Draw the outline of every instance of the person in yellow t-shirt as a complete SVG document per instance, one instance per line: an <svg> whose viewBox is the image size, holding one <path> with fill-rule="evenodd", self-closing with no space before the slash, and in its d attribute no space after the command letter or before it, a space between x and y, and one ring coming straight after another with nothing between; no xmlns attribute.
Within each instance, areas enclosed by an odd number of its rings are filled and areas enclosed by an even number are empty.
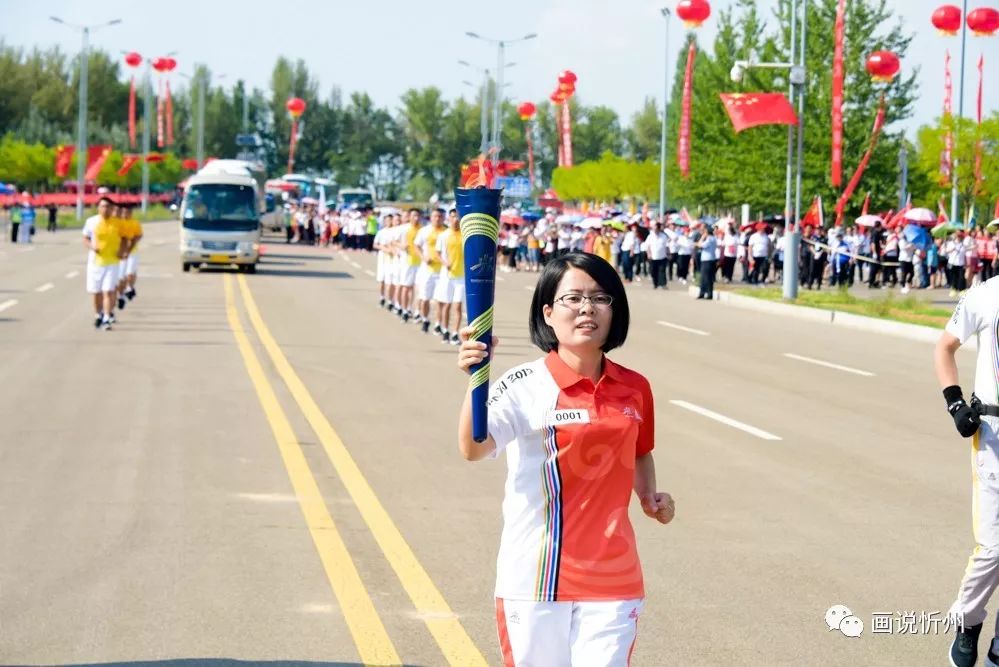
<svg viewBox="0 0 999 667"><path fill-rule="evenodd" d="M114 310L118 273L117 267L122 257L122 240L119 228L112 216L114 204L110 198L102 197L98 203L98 214L87 219L82 232L84 246L89 250L86 283L88 293L92 294L96 317L94 327L110 330L114 320Z"/></svg>
<svg viewBox="0 0 999 667"><path fill-rule="evenodd" d="M125 262L125 283L124 296L131 302L137 295L135 288L137 276L138 259L137 254L139 241L143 238L143 229L141 224L134 214L133 206L124 206L122 216L129 231L130 241Z"/></svg>
<svg viewBox="0 0 999 667"><path fill-rule="evenodd" d="M443 209L436 208L431 211L429 225L421 229L416 238L416 243L421 253L422 261L418 271L415 289L420 319L423 333L429 333L431 324L430 317L430 304L433 299L441 267L441 258L436 246L440 235L444 228L444 213ZM434 333L439 336L442 331L439 318L439 309L434 309L438 319L434 323Z"/></svg>
<svg viewBox="0 0 999 667"><path fill-rule="evenodd" d="M445 313L442 323L445 333L449 330L453 332L450 342L453 346L461 343L457 332L462 328L463 303L465 294L464 275L463 244L460 228L460 218L455 214L450 217L450 233L444 237L442 260L442 266L447 272L447 286L443 289L438 288L438 300L451 307ZM450 319L454 317L454 328L450 329Z"/></svg>
<svg viewBox="0 0 999 667"><path fill-rule="evenodd" d="M402 312L402 318L405 323L414 315L412 311L413 305L414 286L416 281L416 277L421 260L420 252L415 243L417 235L421 227L421 212L416 208L408 210L408 224L403 237L404 241L402 273L400 284L400 292L399 299Z"/></svg>
<svg viewBox="0 0 999 667"><path fill-rule="evenodd" d="M609 263L611 263L611 240L605 227L593 241L593 254L594 254L602 258Z"/></svg>

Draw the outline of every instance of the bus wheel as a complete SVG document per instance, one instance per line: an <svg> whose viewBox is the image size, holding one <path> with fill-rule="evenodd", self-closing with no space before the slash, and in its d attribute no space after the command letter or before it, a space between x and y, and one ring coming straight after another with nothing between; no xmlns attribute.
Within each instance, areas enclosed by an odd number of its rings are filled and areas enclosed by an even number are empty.
<svg viewBox="0 0 999 667"><path fill-rule="evenodd" d="M185 262L183 263L182 264L182 271L185 272L189 272L191 267L190 263Z"/></svg>

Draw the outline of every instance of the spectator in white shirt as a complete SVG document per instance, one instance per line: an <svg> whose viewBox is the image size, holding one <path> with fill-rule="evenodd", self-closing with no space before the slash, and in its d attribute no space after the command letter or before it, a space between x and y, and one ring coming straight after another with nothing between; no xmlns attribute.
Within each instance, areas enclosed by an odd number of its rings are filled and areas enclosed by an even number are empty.
<svg viewBox="0 0 999 667"><path fill-rule="evenodd" d="M669 238L663 230L661 223L656 222L645 242L646 250L650 265L651 275L654 289L667 288L666 265L668 250Z"/></svg>

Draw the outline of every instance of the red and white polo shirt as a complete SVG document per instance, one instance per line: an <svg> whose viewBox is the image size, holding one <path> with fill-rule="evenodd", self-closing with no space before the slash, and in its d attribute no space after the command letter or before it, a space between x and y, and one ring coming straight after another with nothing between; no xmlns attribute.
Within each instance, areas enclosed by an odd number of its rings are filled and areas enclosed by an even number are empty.
<svg viewBox="0 0 999 667"><path fill-rule="evenodd" d="M549 356L512 368L490 387L489 432L497 444L493 457L506 450L508 469L503 506L504 527L498 556L496 594L498 598L545 601L583 601L644 598L643 579L628 509L633 489L635 460L654 449L654 407L650 385L644 377L605 358L603 375L596 384L572 371L554 351Z"/></svg>

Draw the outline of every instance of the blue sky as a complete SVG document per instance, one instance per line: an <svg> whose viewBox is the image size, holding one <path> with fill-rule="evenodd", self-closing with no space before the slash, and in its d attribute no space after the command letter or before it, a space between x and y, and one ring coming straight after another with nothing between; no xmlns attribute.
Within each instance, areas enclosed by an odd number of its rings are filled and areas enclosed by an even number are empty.
<svg viewBox="0 0 999 667"><path fill-rule="evenodd" d="M478 75L456 64L460 58L495 70L496 48L465 36L466 30L503 40L537 32L538 39L509 47L507 60L517 63L507 71L508 95L518 100L542 100L554 89L557 72L568 67L578 73L577 93L585 104L608 104L627 120L647 95L661 95L664 67L662 53L665 26L658 8L677 4L674 0L512 0L485 2L466 0L309 0L266 4L270 11L259 10L265 3L228 0L175 0L153 3L118 0L33 0L0 0L3 19L0 36L8 44L28 46L57 44L69 52L79 51L79 34L48 19L51 14L76 23L121 19L124 23L94 33L93 43L108 51L135 50L152 56L178 50L179 71L190 71L195 63L204 63L231 83L240 78L266 90L271 69L278 55L304 59L319 79L323 95L336 84L347 94L358 89L369 92L377 103L396 109L399 95L408 87L439 86L449 98L473 92L462 81L478 81ZM921 98L914 118L904 124L909 132L939 115L943 85L943 48L951 47L956 71L959 39L942 39L928 22L932 12L944 0L888 0L916 36L903 68L920 67ZM985 113L999 108L999 95L993 82L999 80L999 38L969 38L965 86L965 115L973 115L977 78L974 65L982 52L986 59ZM674 16L670 31L671 45L678 45L685 29ZM702 44L714 37L711 18L702 28ZM996 0L971 0L969 9L982 5L999 6ZM715 11L729 5L731 0L711 0ZM760 0L767 16L774 0Z"/></svg>

